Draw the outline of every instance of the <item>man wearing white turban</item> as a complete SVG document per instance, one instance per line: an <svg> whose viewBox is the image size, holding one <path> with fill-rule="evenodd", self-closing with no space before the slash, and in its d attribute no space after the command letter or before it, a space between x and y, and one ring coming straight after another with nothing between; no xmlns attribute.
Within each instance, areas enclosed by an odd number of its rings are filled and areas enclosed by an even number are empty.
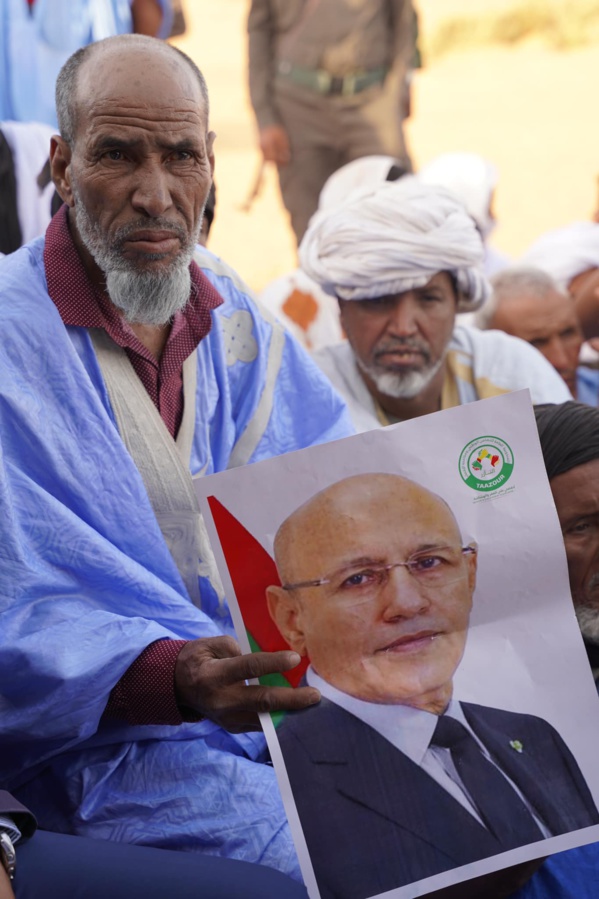
<svg viewBox="0 0 599 899"><path fill-rule="evenodd" d="M599 224L592 222L576 222L568 226L548 232L536 240L522 257L522 264L540 268L552 276L560 288L567 289L574 299L577 313L584 335L588 339L599 337Z"/></svg>
<svg viewBox="0 0 599 899"><path fill-rule="evenodd" d="M510 259L486 243L496 223L493 207L494 195L498 180L497 168L489 161L480 155L469 152L443 153L421 168L417 177L424 183L444 187L460 199L475 222L481 234L485 248L484 269L486 275L490 277L508 266Z"/></svg>
<svg viewBox="0 0 599 899"><path fill-rule="evenodd" d="M339 319L339 309L335 298L326 293L299 267L267 284L259 297L260 302L285 325L288 330L310 351L314 352L325 346L337 343L344 337ZM318 209L331 209L343 202L352 191L361 188L372 187L384 181L394 181L404 176L408 171L397 158L383 155L373 155L359 158L337 169L327 180L319 196Z"/></svg>
<svg viewBox="0 0 599 899"><path fill-rule="evenodd" d="M301 268L328 293L338 298L346 342L318 351L314 358L347 402L357 430L362 431L528 386L534 402L562 402L571 398L563 381L537 350L522 341L500 332L481 332L455 324L456 312L476 310L488 296L489 286L482 272L483 243L476 225L458 199L444 189L420 183L416 178L409 177L350 194L342 205L315 213L299 250Z"/></svg>

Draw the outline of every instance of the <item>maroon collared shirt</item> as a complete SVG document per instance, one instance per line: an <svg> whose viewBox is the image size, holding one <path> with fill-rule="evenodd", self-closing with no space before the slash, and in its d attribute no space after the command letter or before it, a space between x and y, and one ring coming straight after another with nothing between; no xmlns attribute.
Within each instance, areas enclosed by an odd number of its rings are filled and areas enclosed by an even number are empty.
<svg viewBox="0 0 599 899"><path fill-rule="evenodd" d="M68 222L68 208L64 204L53 218L46 232L44 262L49 295L55 304L65 325L86 328L102 328L127 354L135 371L155 405L171 435L176 436L183 413L183 363L211 329L211 310L222 304L223 299L193 261L190 266L191 282L190 300L184 310L176 314L160 360L156 359L140 341L118 311L90 281L71 235ZM112 689L103 717L123 719L130 724L179 724L184 720L197 720L197 715L180 709L176 703L174 674L177 656L186 641L165 639L149 644Z"/></svg>

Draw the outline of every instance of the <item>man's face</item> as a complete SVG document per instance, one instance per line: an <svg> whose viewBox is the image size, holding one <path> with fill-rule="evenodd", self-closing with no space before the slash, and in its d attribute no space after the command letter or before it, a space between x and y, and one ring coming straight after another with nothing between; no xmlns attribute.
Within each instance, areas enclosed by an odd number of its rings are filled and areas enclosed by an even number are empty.
<svg viewBox="0 0 599 899"><path fill-rule="evenodd" d="M555 477L550 483L564 538L572 596L583 635L592 642L599 644L599 458Z"/></svg>
<svg viewBox="0 0 599 899"><path fill-rule="evenodd" d="M439 272L423 287L403 293L371 300L340 301L341 321L367 383L371 382L383 394L397 398L412 399L426 387L442 366L447 346L453 332L457 302L451 278L446 272Z"/></svg>
<svg viewBox="0 0 599 899"><path fill-rule="evenodd" d="M137 283L142 285L141 294L152 293L152 285L166 282L163 300L177 285L177 278L186 273L198 237L203 209L212 178L212 134L207 133L206 111L199 84L188 67L159 49L150 52L147 47L100 51L82 67L77 94L79 112L76 133L67 174L67 202L73 207L71 215L84 248L103 272L111 299L119 306L115 293L130 293ZM183 289L183 305L189 295L189 278Z"/></svg>
<svg viewBox="0 0 599 899"><path fill-rule="evenodd" d="M492 321L492 327L497 328L526 341L538 349L559 373L574 396L576 395L576 374L580 350L583 340L572 299L554 290L541 297L526 292L515 297L501 301Z"/></svg>
<svg viewBox="0 0 599 899"><path fill-rule="evenodd" d="M269 588L269 602L272 616L293 649L309 657L316 672L335 687L358 698L377 703L400 704L441 712L450 698L452 677L463 654L475 580L476 556L461 553L461 536L449 509L436 496L400 477L372 475L349 479L334 487L306 514L301 514L277 547L277 563L283 584L325 579L330 583L295 589ZM380 567L410 559L415 560L414 572L398 565L381 576Z"/></svg>

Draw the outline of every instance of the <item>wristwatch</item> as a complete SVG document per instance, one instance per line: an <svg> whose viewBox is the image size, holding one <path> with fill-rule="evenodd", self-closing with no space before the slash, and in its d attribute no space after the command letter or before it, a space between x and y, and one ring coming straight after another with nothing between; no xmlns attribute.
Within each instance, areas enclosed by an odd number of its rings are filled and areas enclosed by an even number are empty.
<svg viewBox="0 0 599 899"><path fill-rule="evenodd" d="M10 879L13 880L14 878L16 867L16 854L12 839L6 831L0 831L0 862L6 871Z"/></svg>

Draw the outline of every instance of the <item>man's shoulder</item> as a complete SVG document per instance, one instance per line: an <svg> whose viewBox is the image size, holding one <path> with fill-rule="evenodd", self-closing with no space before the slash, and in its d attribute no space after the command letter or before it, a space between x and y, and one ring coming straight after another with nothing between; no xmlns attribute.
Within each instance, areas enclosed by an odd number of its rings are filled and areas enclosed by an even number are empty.
<svg viewBox="0 0 599 899"><path fill-rule="evenodd" d="M542 717L525 712L520 712L465 702L460 703L467 720L471 723L477 721L495 730L507 733L514 733L514 739L517 739L517 732L524 730L541 732L545 734L556 733L555 728Z"/></svg>
<svg viewBox="0 0 599 899"><path fill-rule="evenodd" d="M54 307L48 296L43 258L44 238L39 238L31 243L0 259L0 314L5 322L11 318L21 318L28 314L31 306L35 306L34 317L28 324L33 328L42 313L44 296L48 297L48 307Z"/></svg>
<svg viewBox="0 0 599 899"><path fill-rule="evenodd" d="M225 306L254 306L255 298L250 288L233 268L205 247L198 246L194 253L193 260L200 270L203 276L216 288L223 298ZM221 306L215 312L222 309Z"/></svg>
<svg viewBox="0 0 599 899"><path fill-rule="evenodd" d="M277 730L277 735L284 753L291 751L301 743L311 761L334 761L336 757L340 761L344 760L349 732L359 732L369 727L349 712L327 699L323 697L318 704L297 712L288 713ZM339 734L344 733L341 740Z"/></svg>
<svg viewBox="0 0 599 899"><path fill-rule="evenodd" d="M572 398L562 378L538 350L519 338L496 330L484 331L471 326L457 325L454 329L448 349L457 361L471 371L474 381L488 384L500 393L529 388L534 403L552 402L561 403Z"/></svg>
<svg viewBox="0 0 599 899"><path fill-rule="evenodd" d="M43 262L44 237L37 239L13 252L0 258L0 282L4 289L14 287L26 288L28 282L32 281L36 277L45 282L45 276Z"/></svg>

